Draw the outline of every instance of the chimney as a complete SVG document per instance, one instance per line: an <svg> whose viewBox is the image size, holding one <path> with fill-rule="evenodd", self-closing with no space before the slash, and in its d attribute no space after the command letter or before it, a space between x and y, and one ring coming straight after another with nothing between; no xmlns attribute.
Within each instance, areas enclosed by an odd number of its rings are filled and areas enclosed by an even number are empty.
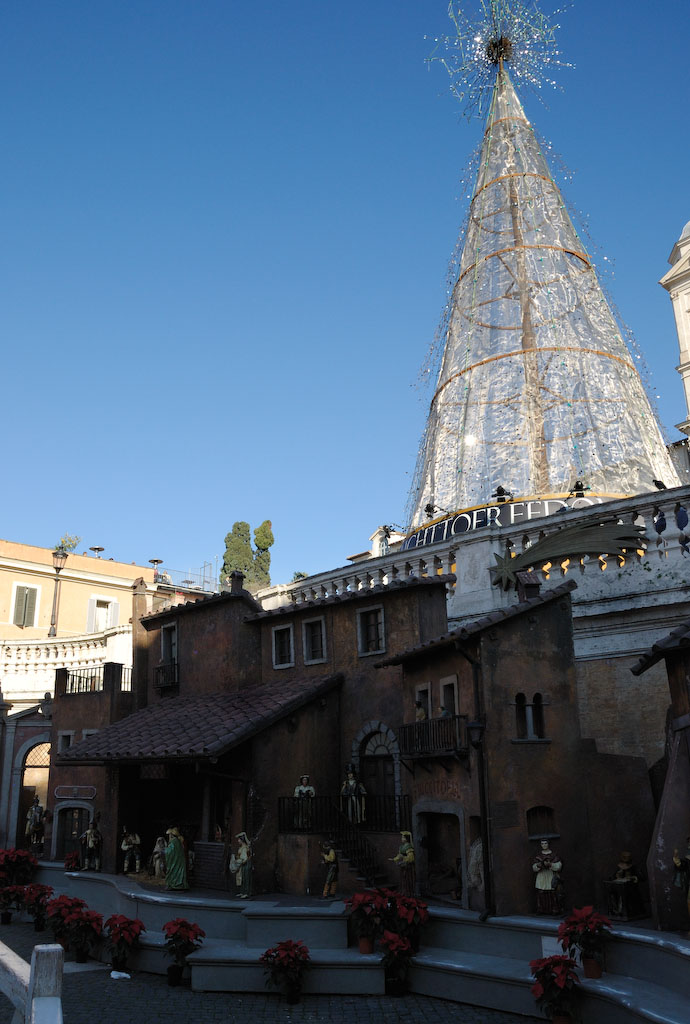
<svg viewBox="0 0 690 1024"><path fill-rule="evenodd" d="M233 570L230 575L231 585L231 594L239 595L243 592L244 574L236 570Z"/></svg>
<svg viewBox="0 0 690 1024"><path fill-rule="evenodd" d="M516 574L517 582L517 594L519 603L524 603L531 599L539 596L541 584L537 575L534 571L521 571Z"/></svg>

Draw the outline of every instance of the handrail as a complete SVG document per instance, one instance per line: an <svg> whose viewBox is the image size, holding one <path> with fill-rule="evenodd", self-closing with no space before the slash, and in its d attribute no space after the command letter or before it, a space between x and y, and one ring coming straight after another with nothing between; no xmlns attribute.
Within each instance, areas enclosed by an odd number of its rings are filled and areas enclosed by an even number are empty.
<svg viewBox="0 0 690 1024"><path fill-rule="evenodd" d="M403 756L418 756L441 755L445 753L455 753L468 750L467 727L467 715L450 715L446 716L398 726L396 730L400 751Z"/></svg>
<svg viewBox="0 0 690 1024"><path fill-rule="evenodd" d="M57 944L49 944L34 947L30 965L0 941L0 990L16 1008L12 1024L62 1024L63 1018L61 997L64 956L63 947Z"/></svg>

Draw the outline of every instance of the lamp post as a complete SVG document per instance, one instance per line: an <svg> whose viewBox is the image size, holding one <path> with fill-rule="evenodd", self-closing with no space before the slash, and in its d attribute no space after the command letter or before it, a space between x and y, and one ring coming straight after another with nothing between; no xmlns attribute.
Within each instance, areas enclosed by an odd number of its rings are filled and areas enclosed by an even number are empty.
<svg viewBox="0 0 690 1024"><path fill-rule="evenodd" d="M489 844L488 809L485 768L484 739L486 728L486 721L482 718L466 724L470 744L477 753L477 770L479 787L480 819L482 842L483 874L484 882L484 910L480 915L480 920L484 921L494 912L493 899L493 888L491 870L491 861Z"/></svg>
<svg viewBox="0 0 690 1024"><path fill-rule="evenodd" d="M57 630L57 622L60 578L59 574L64 567L66 562L68 553L64 548L58 547L52 552L53 565L56 574L50 627L48 637L55 637Z"/></svg>

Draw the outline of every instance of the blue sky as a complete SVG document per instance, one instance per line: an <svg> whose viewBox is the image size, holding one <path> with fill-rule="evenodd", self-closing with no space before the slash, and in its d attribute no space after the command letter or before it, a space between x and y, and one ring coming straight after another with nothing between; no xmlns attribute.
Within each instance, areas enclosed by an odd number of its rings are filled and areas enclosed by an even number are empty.
<svg viewBox="0 0 690 1024"><path fill-rule="evenodd" d="M65 532L81 534L80 550L102 544L105 557L144 563L157 556L184 571L223 555L223 537L236 519L274 523L273 580L344 564L381 522L401 522L430 395L414 387L445 299L445 272L462 217L460 176L481 135L481 124L463 119L440 66L426 66L434 36L449 31L445 0L379 0L262 5L241 0L30 0L9 0L0 11L0 256L5 495L0 536L49 547ZM648 362L662 420L673 439L685 414L670 300L658 284L674 242L690 216L687 68L678 47L690 30L688 1L580 0L560 17L563 57L577 66L558 75L563 90L521 95L528 115L575 174L563 187L568 200L585 214L601 267L605 255L616 267L607 285Z"/></svg>

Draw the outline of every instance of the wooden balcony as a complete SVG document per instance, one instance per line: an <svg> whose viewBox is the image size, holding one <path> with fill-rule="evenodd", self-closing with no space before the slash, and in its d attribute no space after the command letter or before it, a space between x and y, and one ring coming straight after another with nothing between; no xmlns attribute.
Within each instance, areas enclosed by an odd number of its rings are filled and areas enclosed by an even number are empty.
<svg viewBox="0 0 690 1024"><path fill-rule="evenodd" d="M402 758L423 759L450 757L457 758L467 754L469 745L467 733L467 715L454 715L401 725L396 730Z"/></svg>

